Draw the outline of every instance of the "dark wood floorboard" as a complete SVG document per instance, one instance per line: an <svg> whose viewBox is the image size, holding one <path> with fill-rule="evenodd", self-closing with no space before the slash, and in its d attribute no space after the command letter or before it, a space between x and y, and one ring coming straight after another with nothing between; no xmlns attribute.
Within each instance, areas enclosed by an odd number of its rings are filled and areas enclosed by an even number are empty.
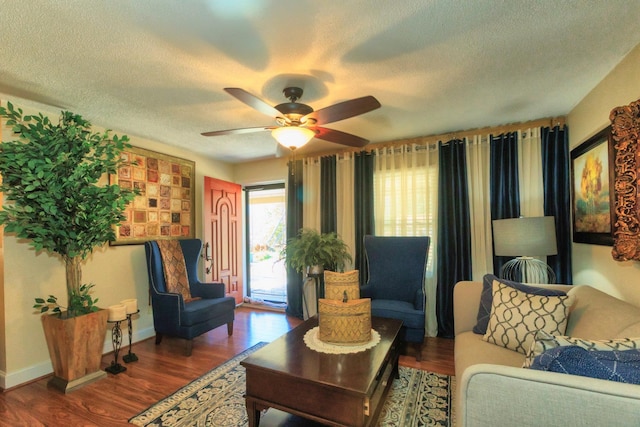
<svg viewBox="0 0 640 427"><path fill-rule="evenodd" d="M269 342L301 323L300 319L289 317L282 313L239 307L236 312L233 337L228 337L226 327L220 327L194 340L192 357L184 357L185 340L165 337L160 345L155 345L155 339L150 339L134 344L132 350L140 360L126 365L127 371L118 375L109 374L107 378L85 386L66 395L47 386L49 376L0 394L0 426L128 426L128 419L237 354L261 341ZM413 347L406 347L400 359L401 365L449 375L454 375L453 340L427 337L423 351L423 361L416 362ZM108 366L113 359L113 353L103 356L103 368ZM128 346L120 352L127 354Z"/></svg>

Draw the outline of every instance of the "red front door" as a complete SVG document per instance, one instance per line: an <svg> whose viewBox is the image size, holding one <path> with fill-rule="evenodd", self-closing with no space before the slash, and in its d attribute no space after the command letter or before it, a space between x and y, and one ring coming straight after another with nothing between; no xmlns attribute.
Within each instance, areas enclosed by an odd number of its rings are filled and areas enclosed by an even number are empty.
<svg viewBox="0 0 640 427"><path fill-rule="evenodd" d="M241 202L242 190L240 185L208 177L205 177L204 186L204 221L205 225L204 236L205 244L211 248L206 255L212 259L208 260L206 281L221 282L225 284L226 294L235 298L237 304L242 303L244 294L242 271L242 225Z"/></svg>

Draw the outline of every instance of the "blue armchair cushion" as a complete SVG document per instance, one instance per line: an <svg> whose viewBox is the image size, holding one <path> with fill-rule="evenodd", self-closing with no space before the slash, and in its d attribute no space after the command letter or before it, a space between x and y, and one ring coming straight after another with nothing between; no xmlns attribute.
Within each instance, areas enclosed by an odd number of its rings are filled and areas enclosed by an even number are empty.
<svg viewBox="0 0 640 427"><path fill-rule="evenodd" d="M192 326L209 320L214 312L222 312L233 311L235 308L235 300L232 298L218 298L214 299L202 299L194 300L186 304L182 313L181 326Z"/></svg>
<svg viewBox="0 0 640 427"><path fill-rule="evenodd" d="M402 320L404 326L408 328L425 328L425 315L423 311L415 309L413 304L404 301L392 300L377 300L373 299L371 303L371 308L372 316L391 318Z"/></svg>

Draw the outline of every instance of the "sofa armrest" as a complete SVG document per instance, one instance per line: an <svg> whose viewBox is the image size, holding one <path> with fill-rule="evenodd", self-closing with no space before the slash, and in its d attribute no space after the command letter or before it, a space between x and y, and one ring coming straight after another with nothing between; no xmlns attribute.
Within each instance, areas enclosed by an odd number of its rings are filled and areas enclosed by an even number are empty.
<svg viewBox="0 0 640 427"><path fill-rule="evenodd" d="M490 364L480 364L471 366L464 371L460 380L458 398L458 426L522 426L545 425L584 426L622 426L637 425L640 412L640 386L578 376Z"/></svg>
<svg viewBox="0 0 640 427"><path fill-rule="evenodd" d="M454 331L455 335L468 331L471 331L476 324L478 311L482 289L482 282L468 281L460 281L454 287L453 298L454 312Z"/></svg>

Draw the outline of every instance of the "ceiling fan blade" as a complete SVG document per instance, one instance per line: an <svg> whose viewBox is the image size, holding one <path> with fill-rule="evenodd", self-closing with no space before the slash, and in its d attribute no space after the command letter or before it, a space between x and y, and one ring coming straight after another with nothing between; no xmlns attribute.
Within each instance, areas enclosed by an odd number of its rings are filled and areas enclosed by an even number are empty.
<svg viewBox="0 0 640 427"><path fill-rule="evenodd" d="M325 128L321 127L314 127L310 129L313 129L316 133L316 138L322 139L331 142L347 146L356 147L362 147L366 146L369 142L368 140L355 135L332 129Z"/></svg>
<svg viewBox="0 0 640 427"><path fill-rule="evenodd" d="M257 132L271 130L277 126L266 126L264 127L243 128L235 129L230 129L226 130L214 131L204 132L200 134L203 136L216 136L225 135L240 134Z"/></svg>
<svg viewBox="0 0 640 427"><path fill-rule="evenodd" d="M318 125L339 121L344 119L363 114L376 109L382 106L374 96L366 96L365 97L357 98L332 105L318 110L308 114L301 119L302 124L309 118L314 119Z"/></svg>
<svg viewBox="0 0 640 427"><path fill-rule="evenodd" d="M282 115L279 111L259 98L240 88L224 88L224 92L225 91L239 100L244 103L262 113L271 117L278 117Z"/></svg>

